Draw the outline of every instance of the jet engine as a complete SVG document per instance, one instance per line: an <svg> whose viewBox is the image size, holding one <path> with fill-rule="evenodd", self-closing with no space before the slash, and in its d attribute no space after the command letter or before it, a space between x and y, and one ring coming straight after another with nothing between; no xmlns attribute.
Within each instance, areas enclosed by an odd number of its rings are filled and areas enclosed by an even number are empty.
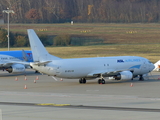
<svg viewBox="0 0 160 120"><path fill-rule="evenodd" d="M25 71L25 66L21 64L13 64L13 65L7 68L6 67L6 71L8 71L10 73L21 73Z"/></svg>
<svg viewBox="0 0 160 120"><path fill-rule="evenodd" d="M124 71L122 72L121 72L117 75L109 78L109 79L113 78L111 79L118 80L130 80L134 77L133 76L132 72L128 71Z"/></svg>

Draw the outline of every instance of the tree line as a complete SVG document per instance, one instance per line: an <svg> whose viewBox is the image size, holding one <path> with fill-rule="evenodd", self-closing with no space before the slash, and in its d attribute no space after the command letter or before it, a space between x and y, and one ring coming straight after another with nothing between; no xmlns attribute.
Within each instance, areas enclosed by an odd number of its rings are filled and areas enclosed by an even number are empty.
<svg viewBox="0 0 160 120"><path fill-rule="evenodd" d="M26 34L18 33L14 33L10 32L9 34L10 44L11 47L26 47L30 46L29 43L28 36ZM0 28L0 47L7 47L8 45L8 31L6 29ZM47 46L52 45L52 43L50 43L47 35L39 34L41 35L38 35L44 45Z"/></svg>
<svg viewBox="0 0 160 120"><path fill-rule="evenodd" d="M14 11L15 12L14 14L10 14L10 18L11 16L10 22L15 23L61 23L74 21L75 22L86 22L93 23L97 22L110 23L135 23L139 22L143 23L160 22L160 0L1 0L0 3L0 11L4 10L8 7ZM7 14L0 12L0 18L4 18L6 22L7 20Z"/></svg>
<svg viewBox="0 0 160 120"><path fill-rule="evenodd" d="M86 37L72 36L67 34L63 34L55 36L49 36L45 34L38 34L38 36L45 47L46 46L76 46L93 45L104 44L103 41L103 39L95 37ZM11 32L9 33L10 35L9 34L10 42L10 46L13 47L26 47L30 46L29 43L28 36L25 34L19 33L15 33ZM6 29L0 28L0 47L7 47L8 45L8 31Z"/></svg>

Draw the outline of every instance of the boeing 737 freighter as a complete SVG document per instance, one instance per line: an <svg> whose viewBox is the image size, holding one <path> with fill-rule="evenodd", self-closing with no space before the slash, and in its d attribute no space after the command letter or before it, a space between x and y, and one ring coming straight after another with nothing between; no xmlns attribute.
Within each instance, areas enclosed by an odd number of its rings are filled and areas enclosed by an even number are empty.
<svg viewBox="0 0 160 120"><path fill-rule="evenodd" d="M143 74L146 74L150 72L154 69L154 65L147 59L142 57L132 56L126 56L108 57L104 57L86 58L66 59L62 59L58 57L49 54L41 42L36 33L32 29L28 29L28 34L34 62L31 62L30 64L32 68L42 73L56 77L62 78L75 79L79 79L79 83L86 83L86 80L97 78L99 78L98 83L101 84L105 84L104 76L105 77L109 77L115 80L130 80L134 78L135 77L140 76L138 80L143 80Z"/></svg>
<svg viewBox="0 0 160 120"><path fill-rule="evenodd" d="M9 72L10 73L21 73L25 71L25 68L29 66L29 63L26 62L33 62L32 53L31 51L23 51L25 50L19 51L19 50L17 51L0 51L0 68L1 70L5 70Z"/></svg>

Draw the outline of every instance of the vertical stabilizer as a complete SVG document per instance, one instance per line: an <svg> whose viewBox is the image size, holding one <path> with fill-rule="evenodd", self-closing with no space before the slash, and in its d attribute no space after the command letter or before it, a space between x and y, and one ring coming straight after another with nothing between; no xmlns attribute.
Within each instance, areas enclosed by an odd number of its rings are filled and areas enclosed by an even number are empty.
<svg viewBox="0 0 160 120"><path fill-rule="evenodd" d="M160 60L158 61L154 64L155 67L153 71L160 71Z"/></svg>
<svg viewBox="0 0 160 120"><path fill-rule="evenodd" d="M28 61L28 59L24 50L22 48L22 53L23 59L24 61Z"/></svg>
<svg viewBox="0 0 160 120"><path fill-rule="evenodd" d="M31 50L32 50L33 58L35 62L44 61L57 59L61 59L55 56L50 55L47 50L46 50L44 46L33 29L28 29L27 32L28 30L28 34Z"/></svg>

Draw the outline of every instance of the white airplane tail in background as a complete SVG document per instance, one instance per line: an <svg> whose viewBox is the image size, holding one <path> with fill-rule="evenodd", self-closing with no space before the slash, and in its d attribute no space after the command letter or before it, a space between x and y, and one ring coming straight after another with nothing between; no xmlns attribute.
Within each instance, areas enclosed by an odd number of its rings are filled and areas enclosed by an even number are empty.
<svg viewBox="0 0 160 120"><path fill-rule="evenodd" d="M46 49L45 48L41 41L39 39L37 35L33 29L28 29L27 32L28 30L28 35L30 43L31 51L32 49L33 59L36 63L37 62L49 60L59 59L61 59L55 56L50 55Z"/></svg>
<svg viewBox="0 0 160 120"><path fill-rule="evenodd" d="M153 71L160 71L160 60L158 61L154 64L155 67Z"/></svg>

